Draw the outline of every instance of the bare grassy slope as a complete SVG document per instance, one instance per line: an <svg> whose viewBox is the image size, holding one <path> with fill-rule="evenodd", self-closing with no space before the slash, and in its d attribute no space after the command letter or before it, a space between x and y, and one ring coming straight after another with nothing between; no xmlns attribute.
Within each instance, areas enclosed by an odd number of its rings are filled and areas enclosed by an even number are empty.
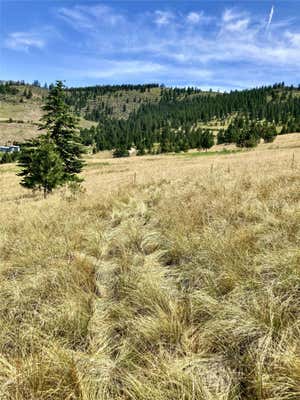
<svg viewBox="0 0 300 400"><path fill-rule="evenodd" d="M300 276L299 272L300 254L300 144L298 136L288 135L275 142L278 148L269 149L270 145L263 145L251 152L205 157L146 157L127 160L90 159L86 171L86 192L74 198L64 190L43 201L39 195L32 196L18 187L12 164L0 167L1 202L0 249L0 398L7 400L63 400L67 399L86 400L238 400L297 400L300 395ZM132 185L136 171L137 186Z"/></svg>
<svg viewBox="0 0 300 400"><path fill-rule="evenodd" d="M44 99L48 92L46 89L33 86L26 86L20 85L16 87L19 92L15 95L8 94L4 95L0 95L0 145L12 143L15 141L21 142L27 139L29 139L41 133L38 129L38 124L42 114L42 107ZM89 128L96 123L81 118L80 122L80 126ZM31 90L33 95L32 98L28 99L23 95L26 88L26 91ZM9 122L10 119L13 122Z"/></svg>
<svg viewBox="0 0 300 400"><path fill-rule="evenodd" d="M14 141L21 141L34 136L38 134L38 129L37 124L42 114L41 105L42 107L43 97L46 95L47 91L41 88L30 86L33 96L29 99L23 96L25 88L28 90L27 86L17 86L18 92L16 95L12 95L8 94L0 96L0 144L12 143ZM10 119L14 122L9 122Z"/></svg>

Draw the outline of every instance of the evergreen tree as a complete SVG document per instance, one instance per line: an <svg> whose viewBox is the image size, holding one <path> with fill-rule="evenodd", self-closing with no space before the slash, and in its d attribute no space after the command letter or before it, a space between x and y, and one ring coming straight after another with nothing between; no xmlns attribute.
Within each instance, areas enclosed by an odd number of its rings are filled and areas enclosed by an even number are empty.
<svg viewBox="0 0 300 400"><path fill-rule="evenodd" d="M64 177L64 166L62 160L59 155L57 148L53 141L47 136L42 136L38 139L27 142L21 152L19 159L19 164L22 168L22 170L18 175L24 177L21 181L22 186L35 190L43 190L44 196L45 197L55 188L61 185L65 182Z"/></svg>
<svg viewBox="0 0 300 400"><path fill-rule="evenodd" d="M260 137L254 133L251 129L247 128L246 128L241 131L236 143L238 147L248 147L246 148L256 147L260 140Z"/></svg>
<svg viewBox="0 0 300 400"><path fill-rule="evenodd" d="M64 87L61 81L57 81L56 86L53 86L49 93L44 108L45 114L41 119L42 123L39 129L46 129L48 133L28 141L22 146L19 158L19 164L22 169L18 175L22 177L21 185L27 188L43 190L45 197L56 187L71 181L81 181L77 175L82 170L83 164L81 157L83 152L83 148L79 140L80 139L77 133L77 119L70 111L64 100Z"/></svg>
<svg viewBox="0 0 300 400"><path fill-rule="evenodd" d="M267 126L264 130L262 134L262 136L264 140L264 142L269 143L273 142L277 134L275 126Z"/></svg>
<svg viewBox="0 0 300 400"><path fill-rule="evenodd" d="M145 155L145 148L143 144L141 143L137 148L137 155L140 156Z"/></svg>
<svg viewBox="0 0 300 400"><path fill-rule="evenodd" d="M214 136L212 132L208 130L206 130L201 134L200 139L200 147L206 150L206 151L214 145Z"/></svg>
<svg viewBox="0 0 300 400"><path fill-rule="evenodd" d="M28 99L31 99L33 95L32 90L30 89L28 89L28 91L26 95L27 100Z"/></svg>
<svg viewBox="0 0 300 400"><path fill-rule="evenodd" d="M78 132L78 118L70 112L70 108L65 101L64 85L61 81L57 81L55 86L53 86L50 90L43 109L45 113L41 119L42 123L39 129L46 129L51 140L53 141L62 160L64 169L64 180L69 181L74 180L79 181L77 174L81 172L83 165L83 161L81 157L84 152L84 148L80 142L80 138Z"/></svg>
<svg viewBox="0 0 300 400"><path fill-rule="evenodd" d="M116 148L113 152L113 157L117 158L124 157L129 157L129 152L125 145L120 145L120 146Z"/></svg>
<svg viewBox="0 0 300 400"><path fill-rule="evenodd" d="M221 144L225 143L225 137L224 130L222 129L218 131L217 138L217 144Z"/></svg>

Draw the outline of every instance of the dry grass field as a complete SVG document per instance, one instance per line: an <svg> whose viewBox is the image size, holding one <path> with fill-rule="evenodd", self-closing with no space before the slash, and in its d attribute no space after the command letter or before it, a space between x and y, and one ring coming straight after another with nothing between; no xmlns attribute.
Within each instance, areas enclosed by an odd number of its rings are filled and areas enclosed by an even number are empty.
<svg viewBox="0 0 300 400"><path fill-rule="evenodd" d="M84 174L85 180L81 193L63 188L44 200L39 192L34 194L19 187L15 164L0 165L0 400L300 400L300 133L277 137L273 144L260 144L255 150L229 154L195 154L134 157L127 159L113 159L106 153L88 158Z"/></svg>

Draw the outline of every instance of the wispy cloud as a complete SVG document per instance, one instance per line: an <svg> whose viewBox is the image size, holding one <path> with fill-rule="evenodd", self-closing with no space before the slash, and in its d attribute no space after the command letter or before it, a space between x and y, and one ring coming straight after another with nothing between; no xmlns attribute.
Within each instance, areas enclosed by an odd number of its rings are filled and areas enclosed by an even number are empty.
<svg viewBox="0 0 300 400"><path fill-rule="evenodd" d="M188 13L187 13L185 17L186 18L182 18L183 20L185 19L188 24L194 25L203 24L207 24L212 23L215 19L215 17L210 16L204 13L204 11L192 11Z"/></svg>
<svg viewBox="0 0 300 400"><path fill-rule="evenodd" d="M247 31L250 23L251 22L250 17L246 12L237 11L233 9L227 9L223 12L221 22L221 29L219 33L220 34L224 33L225 32L232 34L233 33L243 33Z"/></svg>
<svg viewBox="0 0 300 400"><path fill-rule="evenodd" d="M102 66L89 65L81 72L91 78L117 78L122 76L126 79L147 77L153 79L181 81L187 78L205 83L224 79L225 71L232 70L232 81L234 81L234 75L243 73L247 82L251 81L251 76L266 76L272 80L283 71L289 71L300 78L300 71L296 69L300 62L300 35L287 20L279 20L273 23L274 8L271 9L268 20L268 27L272 22L272 30L266 35L266 20L264 14L258 15L243 9L227 8L219 15L208 15L201 10L193 9L186 13L172 9L157 10L152 12L146 11L134 16L105 5L96 4L59 8L58 13L72 28L84 32L81 39L83 43L80 49L85 52L81 59L85 66L86 55L95 55L104 61ZM256 72L259 68L261 75Z"/></svg>
<svg viewBox="0 0 300 400"><path fill-rule="evenodd" d="M227 23L234 20L242 18L245 15L244 12L237 12L236 10L232 9L225 9L222 15L222 21L226 23Z"/></svg>
<svg viewBox="0 0 300 400"><path fill-rule="evenodd" d="M75 69L67 67L60 69L60 75L69 80L73 78L80 79L98 79L103 82L118 83L123 83L128 81L143 82L157 82L162 81L166 83L182 80L182 70L181 66L164 63L138 60L100 60L95 57L87 57L84 66L81 66L79 57L72 57L68 62L69 65L76 65ZM193 81L198 80L207 81L213 78L212 72L204 68L195 68L192 66L185 68L184 81L188 84Z"/></svg>
<svg viewBox="0 0 300 400"><path fill-rule="evenodd" d="M45 45L45 40L38 35L37 33L25 32L13 32L8 35L4 42L4 46L7 48L15 50L28 52L30 48L36 48L40 49L44 47Z"/></svg>
<svg viewBox="0 0 300 400"><path fill-rule="evenodd" d="M191 24L196 24L200 22L202 17L202 13L194 12L190 12L187 16L186 18L188 22L193 23Z"/></svg>
<svg viewBox="0 0 300 400"><path fill-rule="evenodd" d="M99 5L79 5L69 8L63 7L58 10L58 16L70 24L73 28L78 29L86 29L90 30L94 29L98 30L103 26L115 26L120 23L124 22L125 18L124 16L114 11L112 8L105 5L97 4Z"/></svg>
<svg viewBox="0 0 300 400"><path fill-rule="evenodd" d="M154 22L158 25L165 25L170 24L175 17L176 16L172 13L174 12L166 11L156 10L155 13Z"/></svg>
<svg viewBox="0 0 300 400"><path fill-rule="evenodd" d="M288 39L292 46L293 46L300 49L300 32L298 33L293 33L288 31L285 33L285 37Z"/></svg>
<svg viewBox="0 0 300 400"><path fill-rule="evenodd" d="M97 78L101 79L121 77L125 74L128 76L135 75L152 74L154 75L165 70L165 66L158 63L129 60L118 61L102 60L100 64L98 60L94 60L92 67L85 69L80 69L76 71L76 75L91 78Z"/></svg>

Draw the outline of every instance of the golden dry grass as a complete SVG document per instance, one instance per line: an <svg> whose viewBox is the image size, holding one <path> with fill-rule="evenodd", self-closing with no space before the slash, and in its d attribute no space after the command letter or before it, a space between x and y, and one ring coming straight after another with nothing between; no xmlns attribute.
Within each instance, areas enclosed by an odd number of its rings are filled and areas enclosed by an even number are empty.
<svg viewBox="0 0 300 400"><path fill-rule="evenodd" d="M18 86L19 92L17 95L4 95L0 96L0 145L11 143L15 141L21 142L36 136L41 133L38 129L38 124L43 113L42 109L43 99L47 92L42 88L34 87L32 85L33 97L30 99L24 99L23 94L25 86ZM81 117L80 122L80 127L85 128L89 128L93 126L97 124L92 121L88 121ZM8 122L10 118L14 122ZM22 97L23 102L19 102Z"/></svg>
<svg viewBox="0 0 300 400"><path fill-rule="evenodd" d="M6 400L298 400L300 395L300 135L279 136L273 144L260 146L254 151L225 155L199 156L158 156L124 159L110 159L107 154L89 158L85 173L84 192L74 194L64 188L44 200L41 195L27 192L19 187L14 165L0 166L1 207L0 214L0 398Z"/></svg>

